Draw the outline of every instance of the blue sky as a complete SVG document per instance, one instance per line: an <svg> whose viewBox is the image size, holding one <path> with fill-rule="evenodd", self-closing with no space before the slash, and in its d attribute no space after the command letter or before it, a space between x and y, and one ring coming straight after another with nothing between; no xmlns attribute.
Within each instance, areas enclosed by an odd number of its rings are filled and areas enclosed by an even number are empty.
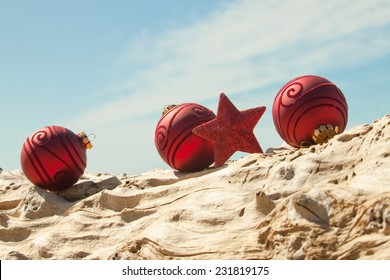
<svg viewBox="0 0 390 280"><path fill-rule="evenodd" d="M45 125L62 125L76 132L84 131L95 134L94 148L88 152L87 172L99 172L136 174L155 168L169 168L160 158L154 146L154 130L164 104L195 102L217 111L219 92L224 92L240 110L266 105L267 110L255 129L255 134L263 149L280 146L282 141L275 131L271 113L272 102L277 92L287 81L300 75L311 74L323 76L336 83L346 96L349 106L348 128L372 121L390 113L390 98L388 90L390 80L390 0L361 1L346 0L330 1L307 0L253 1L238 0L224 1L124 1L104 1L0 0L0 123L2 130L0 141L0 167L9 170L20 169L19 152L26 137Z"/></svg>

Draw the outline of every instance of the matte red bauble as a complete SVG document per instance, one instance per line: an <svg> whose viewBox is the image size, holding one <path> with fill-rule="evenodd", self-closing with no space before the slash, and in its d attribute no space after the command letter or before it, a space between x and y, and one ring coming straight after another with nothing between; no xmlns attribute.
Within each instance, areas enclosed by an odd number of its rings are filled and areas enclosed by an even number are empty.
<svg viewBox="0 0 390 280"><path fill-rule="evenodd" d="M199 125L214 119L215 115L212 111L203 106L193 103L186 103L176 106L174 105L164 112L156 127L155 134L155 145L162 159L172 168L182 172L193 172L202 170L211 165L214 161L214 146L212 142L192 133L192 129Z"/></svg>
<svg viewBox="0 0 390 280"><path fill-rule="evenodd" d="M54 191L61 191L71 186L78 181L84 172L86 165L86 149L92 147L89 142L87 137L84 132L77 135L71 131L61 126L46 126L34 133L24 141L21 153L21 166L24 173L28 180L32 182L34 185Z"/></svg>
<svg viewBox="0 0 390 280"><path fill-rule="evenodd" d="M298 77L285 84L280 90L275 98L272 111L274 123L277 131L284 141L295 147L306 147L315 144L321 144L326 142L327 140L344 131L347 124L348 114L348 106L344 95L336 85L323 77L310 75Z"/></svg>

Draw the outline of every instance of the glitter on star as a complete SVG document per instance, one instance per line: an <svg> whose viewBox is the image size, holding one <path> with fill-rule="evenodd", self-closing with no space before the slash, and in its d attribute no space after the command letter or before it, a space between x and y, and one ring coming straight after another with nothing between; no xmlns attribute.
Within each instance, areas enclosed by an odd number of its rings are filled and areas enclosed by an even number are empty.
<svg viewBox="0 0 390 280"><path fill-rule="evenodd" d="M263 152L253 132L253 130L267 108L263 106L241 111L239 111L223 92L221 93L219 102L217 115L215 119L196 127L192 131L193 133L214 143L214 151L215 167L220 167L237 151L252 153L261 153Z"/></svg>

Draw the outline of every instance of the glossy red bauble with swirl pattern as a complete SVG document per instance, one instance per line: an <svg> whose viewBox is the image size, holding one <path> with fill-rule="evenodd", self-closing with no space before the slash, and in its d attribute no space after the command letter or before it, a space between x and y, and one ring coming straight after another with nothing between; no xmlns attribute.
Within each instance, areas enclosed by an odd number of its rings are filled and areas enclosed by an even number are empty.
<svg viewBox="0 0 390 280"><path fill-rule="evenodd" d="M308 75L295 78L284 85L277 94L274 102L272 111L274 123L277 131L283 140L294 147L304 147L319 143L322 144L335 135L344 131L347 124L348 116L348 106L345 98L342 92L335 84L324 78L319 76Z"/></svg>
<svg viewBox="0 0 390 280"><path fill-rule="evenodd" d="M214 119L215 115L212 111L205 107L194 103L187 103L171 107L168 111L163 114L158 123L155 130L155 146L162 159L172 168L182 172L193 172L202 170L211 165L214 161L214 147L213 143L192 133L192 129L199 125Z"/></svg>
<svg viewBox="0 0 390 280"><path fill-rule="evenodd" d="M53 191L61 191L71 186L78 181L84 172L86 165L86 147L82 136L77 135L68 129L60 126L46 126L34 133L24 141L21 153L21 167L26 177L35 185Z"/></svg>

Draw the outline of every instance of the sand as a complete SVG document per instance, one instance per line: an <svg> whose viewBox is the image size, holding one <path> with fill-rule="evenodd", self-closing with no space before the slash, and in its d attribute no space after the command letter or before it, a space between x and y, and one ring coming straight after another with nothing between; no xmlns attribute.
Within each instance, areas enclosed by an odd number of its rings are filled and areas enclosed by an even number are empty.
<svg viewBox="0 0 390 280"><path fill-rule="evenodd" d="M323 145L318 145L303 149L294 149L284 145L261 154L251 154L238 160L227 162L224 166L195 173L181 173L168 169L156 169L136 176L101 174L84 174L78 183L63 193L51 193L30 184L21 171L0 171L0 259L242 259L390 259L390 114L372 123L352 128Z"/></svg>

